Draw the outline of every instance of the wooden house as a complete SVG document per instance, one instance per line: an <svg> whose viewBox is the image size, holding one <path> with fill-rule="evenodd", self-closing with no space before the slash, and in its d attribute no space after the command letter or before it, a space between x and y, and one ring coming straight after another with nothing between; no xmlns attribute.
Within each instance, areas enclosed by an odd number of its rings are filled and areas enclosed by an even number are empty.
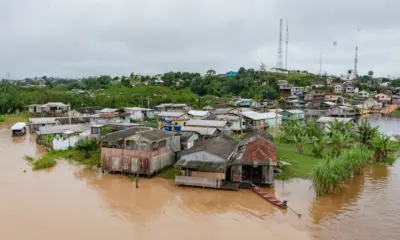
<svg viewBox="0 0 400 240"><path fill-rule="evenodd" d="M290 94L288 93L290 93L293 86L292 84L288 83L288 81L284 80L278 80L277 83L279 92L282 93Z"/></svg>
<svg viewBox="0 0 400 240"><path fill-rule="evenodd" d="M49 102L45 104L33 104L28 106L28 112L33 114L50 115L56 115L61 116L66 114L70 110L70 106L61 102Z"/></svg>
<svg viewBox="0 0 400 240"><path fill-rule="evenodd" d="M137 173L150 176L160 171L164 168L174 164L176 153L181 150L180 141L180 136L172 132L168 132L142 127L134 127L105 135L102 140L101 155L101 167L104 172L114 172L129 173L133 174Z"/></svg>
<svg viewBox="0 0 400 240"><path fill-rule="evenodd" d="M304 119L305 117L305 112L301 110L297 109L293 109L289 110L285 110L282 112L284 120L285 119Z"/></svg>
<svg viewBox="0 0 400 240"><path fill-rule="evenodd" d="M156 114L158 123L158 126L163 127L169 125L179 125L183 126L189 119L186 113L182 112L177 112L167 111L163 111L165 112L160 112Z"/></svg>
<svg viewBox="0 0 400 240"><path fill-rule="evenodd" d="M356 115L356 111L354 107L350 106L346 106L342 105L340 106L335 106L329 109L328 108L327 114L328 116L345 117L352 117Z"/></svg>
<svg viewBox="0 0 400 240"><path fill-rule="evenodd" d="M194 131L181 131L180 133L181 149L184 150L189 149L195 145L200 139L200 134Z"/></svg>
<svg viewBox="0 0 400 240"><path fill-rule="evenodd" d="M274 169L277 164L277 156L275 146L270 140L259 134L254 135L245 139L239 143L238 149L233 158L229 166L230 174L230 180L233 182L263 184L273 184L274 178Z"/></svg>
<svg viewBox="0 0 400 240"><path fill-rule="evenodd" d="M235 115L217 115L215 119L215 120L222 121L226 121L228 126L229 126L230 130L237 132L241 131L246 129L246 123L244 119L243 118L241 122L240 119L240 117Z"/></svg>
<svg viewBox="0 0 400 240"><path fill-rule="evenodd" d="M180 169L180 176L175 176L175 184L179 185L196 186L200 187L217 188L219 189L224 188L225 181L227 176L227 171L228 163L234 153L238 143L231 139L223 137L216 138L204 141L189 149L181 152L180 160L174 165Z"/></svg>
<svg viewBox="0 0 400 240"><path fill-rule="evenodd" d="M181 133L186 132L192 132L197 134L200 141L201 140L205 140L214 138L218 137L222 135L222 131L217 128L211 127L203 128L205 127L193 127L183 126L181 129Z"/></svg>

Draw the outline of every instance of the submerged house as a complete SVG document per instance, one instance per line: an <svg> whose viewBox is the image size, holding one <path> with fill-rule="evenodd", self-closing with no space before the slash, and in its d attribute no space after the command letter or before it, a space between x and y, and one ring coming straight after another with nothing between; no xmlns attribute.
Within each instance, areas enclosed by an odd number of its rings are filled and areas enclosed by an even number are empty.
<svg viewBox="0 0 400 240"><path fill-rule="evenodd" d="M35 132L37 137L36 141L40 143L44 143L48 145L51 149L58 150L65 150L70 147L74 147L79 140L83 138L90 137L91 133L91 129L90 125L86 124L79 124L75 125L68 125L46 126L40 127L38 131ZM46 143L46 136L50 136L47 141L51 141Z"/></svg>
<svg viewBox="0 0 400 240"><path fill-rule="evenodd" d="M28 119L29 123L29 128L31 133L36 132L40 127L47 126L53 126L61 124L57 121L57 118L52 118L48 117L50 118L30 118Z"/></svg>
<svg viewBox="0 0 400 240"><path fill-rule="evenodd" d="M342 105L340 106L335 106L327 110L327 115L330 116L339 116L337 117L344 116L342 117L355 116L356 114L356 110L355 108L351 106L346 106Z"/></svg>
<svg viewBox="0 0 400 240"><path fill-rule="evenodd" d="M168 132L144 127L134 127L105 135L102 140L101 155L101 165L102 171L109 172L131 173L132 174L138 173L150 176L160 171L164 168L173 165L175 161L177 152L179 152L181 148L180 143L180 136L172 132Z"/></svg>
<svg viewBox="0 0 400 240"><path fill-rule="evenodd" d="M277 156L275 146L270 140L259 134L255 134L239 143L238 150L235 154L229 168L230 172L230 180L233 182L263 184L273 184L274 176L274 169L277 164Z"/></svg>
<svg viewBox="0 0 400 240"><path fill-rule="evenodd" d="M224 188L227 176L227 168L230 160L236 149L238 143L229 138L227 138L222 136L220 137L204 141L187 150L181 152L181 157L174 166L180 168L180 176L175 176L175 184L193 186L215 188Z"/></svg>

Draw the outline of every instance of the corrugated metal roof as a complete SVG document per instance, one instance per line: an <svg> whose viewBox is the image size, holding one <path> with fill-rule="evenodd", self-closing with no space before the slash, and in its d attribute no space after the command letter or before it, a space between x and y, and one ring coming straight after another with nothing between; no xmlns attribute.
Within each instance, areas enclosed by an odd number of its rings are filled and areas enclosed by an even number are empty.
<svg viewBox="0 0 400 240"><path fill-rule="evenodd" d="M63 133L68 131L79 132L77 133L83 132L90 129L90 125L80 124L76 124L78 125L67 125L47 126L41 126L37 132L36 131L37 135L56 134Z"/></svg>
<svg viewBox="0 0 400 240"><path fill-rule="evenodd" d="M200 127L189 127L183 126L181 129L182 132L194 132L198 133L203 136L210 136L214 135L217 130L217 128L207 127L208 128Z"/></svg>
<svg viewBox="0 0 400 240"><path fill-rule="evenodd" d="M56 118L29 118L29 123L32 124L56 124L57 122Z"/></svg>
<svg viewBox="0 0 400 240"><path fill-rule="evenodd" d="M232 108L219 108L217 109L216 109L213 111L211 112L215 115L227 114L232 110L234 109Z"/></svg>
<svg viewBox="0 0 400 240"><path fill-rule="evenodd" d="M110 108L105 108L101 110L100 109L100 113L112 113L117 111L120 109Z"/></svg>
<svg viewBox="0 0 400 240"><path fill-rule="evenodd" d="M294 114L299 114L304 113L304 111L297 109L294 109L290 110L284 110L287 112Z"/></svg>
<svg viewBox="0 0 400 240"><path fill-rule="evenodd" d="M235 115L218 115L217 114L216 119L220 120L233 121L239 121L239 116Z"/></svg>
<svg viewBox="0 0 400 240"><path fill-rule="evenodd" d="M316 121L319 123L327 123L335 120L346 123L354 120L351 118L347 118L331 117L321 117Z"/></svg>
<svg viewBox="0 0 400 240"><path fill-rule="evenodd" d="M175 135L175 132L168 132L160 130L154 129L155 130L140 132L139 134L143 137L151 141L159 140L162 139L170 137Z"/></svg>
<svg viewBox="0 0 400 240"><path fill-rule="evenodd" d="M186 114L183 112L171 112L167 111L169 112L162 112L155 114L162 117L180 117Z"/></svg>
<svg viewBox="0 0 400 240"><path fill-rule="evenodd" d="M105 135L102 140L106 142L114 142L120 139L122 139L130 136L136 133L141 131L145 131L150 129L152 128L142 127L132 127L127 129L111 133Z"/></svg>
<svg viewBox="0 0 400 240"><path fill-rule="evenodd" d="M190 126L205 127L212 127L221 128L227 125L227 121L209 120L202 120L192 119L187 122L186 121L186 126Z"/></svg>
<svg viewBox="0 0 400 240"><path fill-rule="evenodd" d="M267 162L271 162L275 165L277 165L277 156L275 147L273 143L263 138L258 138L256 140L245 145L245 150L242 156L242 161L251 162L260 162L258 163Z"/></svg>
<svg viewBox="0 0 400 240"><path fill-rule="evenodd" d="M208 111L192 110L188 112L189 115L202 117L206 116L209 112Z"/></svg>
<svg viewBox="0 0 400 240"><path fill-rule="evenodd" d="M223 137L217 137L219 138L210 139L202 142L187 150L182 151L180 160L176 164L176 166L186 167L190 167L197 168L195 167L217 168L225 168L226 163L229 158L235 150L237 146L237 142L229 138ZM204 159L185 159L185 155L191 154L193 153L200 152L203 151L219 157L226 160L226 161L220 161Z"/></svg>

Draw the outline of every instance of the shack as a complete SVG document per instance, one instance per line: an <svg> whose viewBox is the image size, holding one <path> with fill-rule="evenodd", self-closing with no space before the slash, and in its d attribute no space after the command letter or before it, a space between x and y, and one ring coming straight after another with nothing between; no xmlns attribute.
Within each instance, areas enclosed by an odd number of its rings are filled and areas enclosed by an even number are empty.
<svg viewBox="0 0 400 240"><path fill-rule="evenodd" d="M301 110L297 109L294 109L290 110L285 110L282 112L283 116L283 117L285 120L290 119L304 119L305 117L305 112Z"/></svg>
<svg viewBox="0 0 400 240"><path fill-rule="evenodd" d="M356 115L356 111L354 107L350 106L340 105L342 106L336 106L329 109L328 108L327 115L331 116L335 116L339 117L341 116L345 117L354 116Z"/></svg>
<svg viewBox="0 0 400 240"><path fill-rule="evenodd" d="M180 168L180 176L175 176L175 184L182 185L215 188L224 188L227 170L228 162L232 155L234 154L237 144L234 140L222 136L217 138L204 141L189 149L181 152L181 157L174 166Z"/></svg>
<svg viewBox="0 0 400 240"><path fill-rule="evenodd" d="M220 129L210 127L206 128L200 127L185 127L185 126L181 128L181 132L193 132L198 134L200 140L204 140L211 139L216 137L221 136L222 133Z"/></svg>
<svg viewBox="0 0 400 240"><path fill-rule="evenodd" d="M69 114L70 114L71 117L89 117L91 115L99 113L99 112L101 108L100 107L92 106L94 107L89 107L79 108L71 110Z"/></svg>
<svg viewBox="0 0 400 240"><path fill-rule="evenodd" d="M152 109L137 107L128 107L130 108L125 108L125 112L131 113L130 114L130 119L135 122L138 121L147 121L155 118L154 110Z"/></svg>
<svg viewBox="0 0 400 240"><path fill-rule="evenodd" d="M21 136L26 134L26 123L24 122L19 122L15 123L11 128L12 134L12 136Z"/></svg>
<svg viewBox="0 0 400 240"><path fill-rule="evenodd" d="M76 125L68 125L46 126L40 127L38 131L36 131L36 141L39 143L44 144L48 147L55 150L65 150L70 147L74 147L79 140L85 138L90 137L91 131L90 125L86 124L80 124Z"/></svg>
<svg viewBox="0 0 400 240"><path fill-rule="evenodd" d="M247 184L251 182L257 184L273 184L274 178L274 169L278 162L277 161L276 149L273 143L262 136L257 134L240 142L238 149L230 165L230 180L233 182L237 182Z"/></svg>
<svg viewBox="0 0 400 240"><path fill-rule="evenodd" d="M144 175L151 176L165 168L174 164L176 154L180 149L180 136L172 132L167 132L160 130L142 127L134 127L105 135L102 140L101 155L101 168L103 172L113 172L133 174L138 173Z"/></svg>
<svg viewBox="0 0 400 240"><path fill-rule="evenodd" d="M190 110L188 113L189 118L194 119L204 119L210 114L209 111L204 111L194 110Z"/></svg>

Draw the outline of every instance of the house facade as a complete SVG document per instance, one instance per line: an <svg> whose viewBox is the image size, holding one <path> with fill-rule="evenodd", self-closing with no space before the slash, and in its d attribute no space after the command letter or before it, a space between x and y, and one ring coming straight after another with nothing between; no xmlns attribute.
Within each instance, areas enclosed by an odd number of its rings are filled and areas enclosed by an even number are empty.
<svg viewBox="0 0 400 240"><path fill-rule="evenodd" d="M246 139L239 143L239 147L234 156L229 168L230 172L230 179L232 182L245 183L266 184L270 185L273 184L274 178L274 169L278 162L275 147L273 143L259 135L252 136L254 137Z"/></svg>
<svg viewBox="0 0 400 240"><path fill-rule="evenodd" d="M279 92L284 93L290 93L293 86L293 85L289 83L285 80L278 80L277 83Z"/></svg>
<svg viewBox="0 0 400 240"><path fill-rule="evenodd" d="M181 152L181 157L174 166L180 168L180 176L175 176L175 184L180 185L195 186L202 187L215 188L219 189L223 188L226 181L228 164L237 146L237 142L225 137L219 137L217 138L204 141L189 149Z"/></svg>
<svg viewBox="0 0 400 240"><path fill-rule="evenodd" d="M181 150L180 141L180 136L172 132L170 132L140 127L132 128L108 134L102 139L101 156L101 168L103 172L136 173L151 176L165 168L174 164L176 153Z"/></svg>
<svg viewBox="0 0 400 240"><path fill-rule="evenodd" d="M389 102L391 101L391 97L388 95L381 93L377 94L376 93L375 98L380 102Z"/></svg>
<svg viewBox="0 0 400 240"><path fill-rule="evenodd" d="M336 106L329 109L328 108L327 115L329 116L346 117L352 117L356 115L356 110L354 107L350 106L346 106L340 105L342 106Z"/></svg>
<svg viewBox="0 0 400 240"><path fill-rule="evenodd" d="M290 110L285 110L282 112L283 116L283 119L304 119L305 117L305 112L301 110L297 109L294 109Z"/></svg>
<svg viewBox="0 0 400 240"><path fill-rule="evenodd" d="M155 118L155 114L153 109L144 108L138 107L127 107L129 108L124 108L125 112L129 113L130 115L130 120L132 120L134 122L140 121L144 121L151 120Z"/></svg>
<svg viewBox="0 0 400 240"><path fill-rule="evenodd" d="M358 97L365 98L369 98L370 97L370 93L367 92L363 90L361 91L359 91L357 95Z"/></svg>
<svg viewBox="0 0 400 240"><path fill-rule="evenodd" d="M194 110L190 110L187 114L190 119L203 119L207 118L207 116L211 113L208 111L204 111Z"/></svg>
<svg viewBox="0 0 400 240"><path fill-rule="evenodd" d="M64 115L69 112L70 108L70 106L65 104L61 102L48 102L50 103L42 104L33 104L28 106L28 112L32 114L52 115Z"/></svg>
<svg viewBox="0 0 400 240"><path fill-rule="evenodd" d="M333 90L334 93L339 94L343 92L343 85L341 84L335 84Z"/></svg>
<svg viewBox="0 0 400 240"><path fill-rule="evenodd" d="M46 141L46 136L51 136L48 143L49 147L54 150L66 150L71 147L74 147L80 139L86 138L91 136L91 130L90 125L86 124L77 124L75 125L68 125L46 126L40 127L36 132L36 137L37 142L42 143Z"/></svg>

